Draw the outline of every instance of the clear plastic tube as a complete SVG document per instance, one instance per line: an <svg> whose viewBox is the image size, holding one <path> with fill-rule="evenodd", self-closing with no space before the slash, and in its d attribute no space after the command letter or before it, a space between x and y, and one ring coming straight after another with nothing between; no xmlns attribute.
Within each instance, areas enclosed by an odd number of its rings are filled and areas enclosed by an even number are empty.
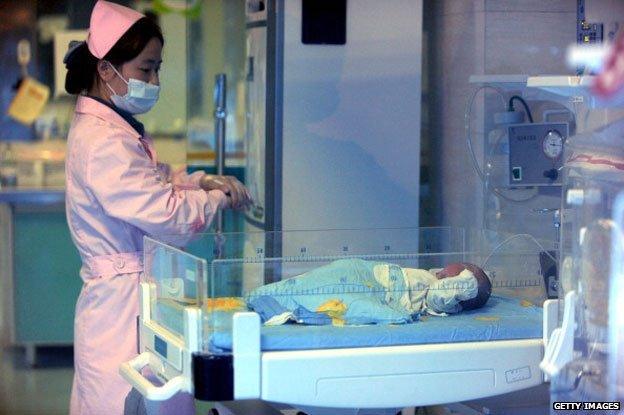
<svg viewBox="0 0 624 415"><path fill-rule="evenodd" d="M535 238L529 234L516 234L507 238L494 247L482 263L480 268L485 269L486 266L491 257L502 247L506 244L515 239L520 238L525 238L533 242L550 258L556 263L558 263L558 260Z"/></svg>
<svg viewBox="0 0 624 415"><path fill-rule="evenodd" d="M485 89L491 89L497 92L501 100L503 107L503 111L507 111L507 104L503 92L500 88L488 85L482 85L473 91L468 101L465 113L465 123L466 141L468 149L473 165L475 171L483 183L485 183L485 179L484 174L479 165L473 147L471 133L471 122L470 122L474 100L479 92Z"/></svg>

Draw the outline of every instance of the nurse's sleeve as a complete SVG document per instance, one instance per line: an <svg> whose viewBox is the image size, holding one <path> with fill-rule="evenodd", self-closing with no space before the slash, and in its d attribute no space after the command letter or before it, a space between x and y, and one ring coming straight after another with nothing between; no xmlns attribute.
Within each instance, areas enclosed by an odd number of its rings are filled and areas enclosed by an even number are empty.
<svg viewBox="0 0 624 415"><path fill-rule="evenodd" d="M202 171L197 171L190 174L186 173L186 167L180 167L176 169L171 168L171 166L167 164L162 163L158 163L158 168L162 171L167 175L168 179L174 186L183 187L190 189L200 189L200 179L206 174Z"/></svg>
<svg viewBox="0 0 624 415"><path fill-rule="evenodd" d="M226 196L220 191L212 191L208 193L200 189L190 189L170 183L161 175L160 170L150 159L139 142L132 137L122 135L95 142L91 149L87 165L87 183L106 214L110 216L124 221L154 236L193 234L204 230L211 222L218 209L225 207L227 203Z"/></svg>

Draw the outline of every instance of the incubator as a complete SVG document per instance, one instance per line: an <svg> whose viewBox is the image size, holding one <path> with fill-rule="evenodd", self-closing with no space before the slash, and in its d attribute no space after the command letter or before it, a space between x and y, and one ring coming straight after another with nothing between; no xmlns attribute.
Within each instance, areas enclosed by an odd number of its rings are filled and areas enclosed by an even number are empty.
<svg viewBox="0 0 624 415"><path fill-rule="evenodd" d="M561 297L565 299L561 312L561 328L557 329L542 366L547 374L553 376L551 386L553 402L599 402L624 400L624 328L622 294L624 288L622 227L624 218L624 153L621 142L624 131L624 117L600 128L572 137L566 146L564 173L562 242ZM597 109L595 113L607 113L607 109ZM586 413L594 413L588 409Z"/></svg>
<svg viewBox="0 0 624 415"><path fill-rule="evenodd" d="M532 236L450 228L295 231L202 235L183 250L146 237L145 242L145 272L141 283L140 356L122 365L121 374L148 399L164 400L180 390L193 393L198 400L215 401L257 399L293 406L311 414L332 408L332 414L357 408L397 408L462 401L524 389L544 382L538 366L543 354L543 338L550 329L544 326L541 305L546 297L540 257L554 249L555 242L533 240ZM482 268L491 282L492 294L482 307L449 314L417 311L402 319L391 319L394 299L413 294L415 289L401 284L401 276L366 274L351 275L350 267L340 267L354 262L414 272L434 272L452 263L472 263ZM325 270L338 279L322 285L315 276L312 286L305 284L306 277ZM275 305L285 298L303 307L293 316ZM258 297L268 301L278 319L270 322L257 303ZM152 384L140 374L146 365L164 381L160 386ZM359 306L372 321L348 319ZM466 280L438 288L462 291ZM311 300L319 300L323 306L305 310ZM281 252L277 258L267 252ZM336 269L344 274L331 274Z"/></svg>

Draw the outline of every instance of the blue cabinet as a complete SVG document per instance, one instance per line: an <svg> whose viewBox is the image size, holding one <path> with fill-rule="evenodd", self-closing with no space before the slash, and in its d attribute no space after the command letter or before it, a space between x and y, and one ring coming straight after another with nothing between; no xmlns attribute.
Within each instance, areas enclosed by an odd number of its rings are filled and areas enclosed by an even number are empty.
<svg viewBox="0 0 624 415"><path fill-rule="evenodd" d="M22 206L18 205L13 207L13 292L14 340L16 344L32 345L73 344L73 325L75 304L82 285L79 275L81 263L80 258L70 236L65 217L64 206L43 207Z"/></svg>

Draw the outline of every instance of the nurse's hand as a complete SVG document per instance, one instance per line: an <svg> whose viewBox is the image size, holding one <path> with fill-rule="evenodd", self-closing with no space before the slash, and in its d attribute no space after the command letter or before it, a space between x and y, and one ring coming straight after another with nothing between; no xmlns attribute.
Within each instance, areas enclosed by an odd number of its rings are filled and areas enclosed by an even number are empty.
<svg viewBox="0 0 624 415"><path fill-rule="evenodd" d="M228 198L229 206L232 208L240 210L245 209L251 205L252 205L253 201L249 192L239 180L232 176L222 176L205 174L200 180L200 187L207 192L213 190L222 190Z"/></svg>

